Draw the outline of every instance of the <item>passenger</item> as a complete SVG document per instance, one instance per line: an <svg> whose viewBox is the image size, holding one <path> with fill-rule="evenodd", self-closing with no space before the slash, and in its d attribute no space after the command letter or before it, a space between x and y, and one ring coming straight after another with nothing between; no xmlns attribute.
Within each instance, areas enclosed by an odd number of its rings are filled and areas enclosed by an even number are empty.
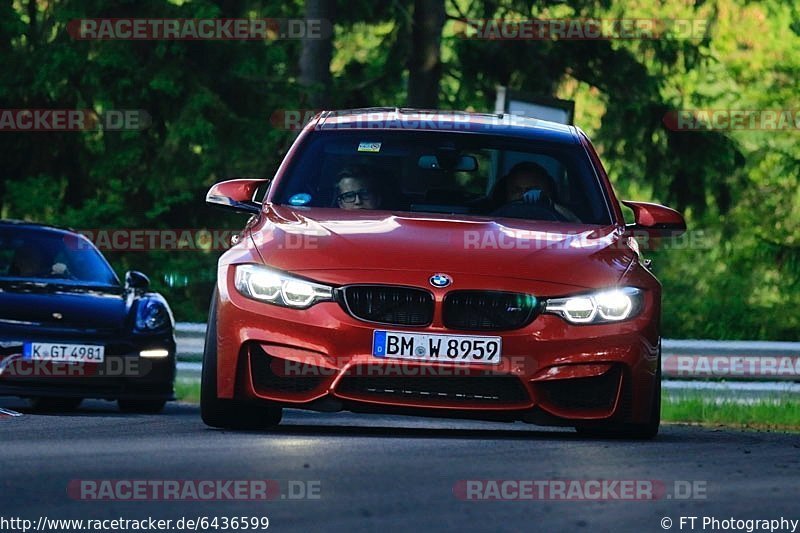
<svg viewBox="0 0 800 533"><path fill-rule="evenodd" d="M563 219L570 222L582 222L579 218L567 208L557 202L556 186L553 180L545 168L534 162L521 162L513 166L509 173L499 180L495 186L495 191L493 195L497 204L501 205L513 202L520 202L543 205L551 209Z"/></svg>

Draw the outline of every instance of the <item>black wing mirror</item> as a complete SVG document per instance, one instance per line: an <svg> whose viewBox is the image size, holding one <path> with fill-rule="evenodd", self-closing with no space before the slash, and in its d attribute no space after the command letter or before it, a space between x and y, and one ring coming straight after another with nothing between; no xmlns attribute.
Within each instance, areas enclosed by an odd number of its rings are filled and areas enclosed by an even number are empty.
<svg viewBox="0 0 800 533"><path fill-rule="evenodd" d="M141 290L146 290L150 285L150 281L148 277L143 273L138 271L128 271L125 276L125 285L126 289Z"/></svg>

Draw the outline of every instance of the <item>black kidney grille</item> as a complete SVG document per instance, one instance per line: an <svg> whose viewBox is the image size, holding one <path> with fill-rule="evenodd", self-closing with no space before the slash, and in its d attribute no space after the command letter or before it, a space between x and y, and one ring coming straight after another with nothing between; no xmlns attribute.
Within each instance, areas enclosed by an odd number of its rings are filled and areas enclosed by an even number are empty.
<svg viewBox="0 0 800 533"><path fill-rule="evenodd" d="M428 291L408 287L373 285L346 286L343 291L345 309L353 316L359 319L384 324L414 326L424 326L431 323L434 311L434 302L432 294Z"/></svg>
<svg viewBox="0 0 800 533"><path fill-rule="evenodd" d="M445 326L452 329L473 330L510 330L520 328L530 323L535 316L538 302L534 296L528 294L497 291L455 291L448 294L444 300L443 319Z"/></svg>

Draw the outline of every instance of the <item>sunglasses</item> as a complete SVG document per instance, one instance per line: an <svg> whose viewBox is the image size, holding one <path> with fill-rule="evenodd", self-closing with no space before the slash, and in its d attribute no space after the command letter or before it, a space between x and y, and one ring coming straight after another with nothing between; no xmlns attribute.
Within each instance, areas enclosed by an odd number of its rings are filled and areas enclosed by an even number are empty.
<svg viewBox="0 0 800 533"><path fill-rule="evenodd" d="M360 190L343 193L337 196L337 199L341 202L347 204L351 204L355 202L357 196L363 201L370 201L375 198L375 193L366 189L362 189Z"/></svg>

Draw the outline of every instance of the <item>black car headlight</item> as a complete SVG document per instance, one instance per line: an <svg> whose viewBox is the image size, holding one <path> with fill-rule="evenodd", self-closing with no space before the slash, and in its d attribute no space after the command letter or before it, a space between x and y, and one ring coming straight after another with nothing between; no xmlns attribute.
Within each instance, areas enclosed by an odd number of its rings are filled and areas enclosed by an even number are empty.
<svg viewBox="0 0 800 533"><path fill-rule="evenodd" d="M235 286L238 292L249 298L286 307L304 309L322 301L331 301L333 297L333 287L295 277L283 272L261 265L243 264L236 266L235 275Z"/></svg>
<svg viewBox="0 0 800 533"><path fill-rule="evenodd" d="M545 306L545 312L559 315L571 323L580 324L590 324L614 322L622 321L636 316L642 308L643 298L643 290L632 287L624 287L568 297L548 299Z"/></svg>
<svg viewBox="0 0 800 533"><path fill-rule="evenodd" d="M136 320L136 329L140 331L155 331L163 329L167 327L171 324L171 316L169 310L163 302L155 299L143 299L138 306Z"/></svg>

